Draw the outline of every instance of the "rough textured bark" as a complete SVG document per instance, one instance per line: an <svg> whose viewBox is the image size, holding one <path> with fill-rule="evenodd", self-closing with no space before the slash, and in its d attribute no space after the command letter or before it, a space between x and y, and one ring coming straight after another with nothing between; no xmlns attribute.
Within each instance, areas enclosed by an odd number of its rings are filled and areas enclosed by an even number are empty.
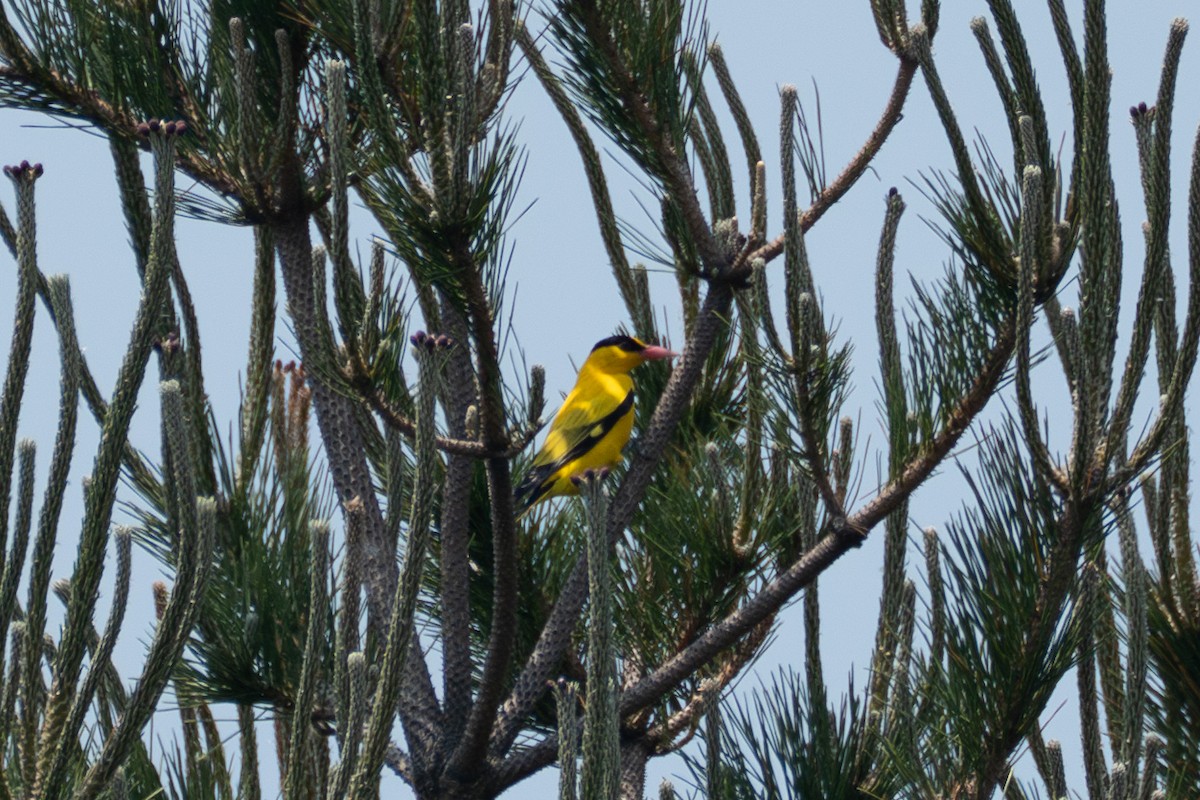
<svg viewBox="0 0 1200 800"><path fill-rule="evenodd" d="M343 504L355 498L361 500L364 517L362 547L363 581L367 596L369 620L381 630L389 618L398 579L398 569L365 456L365 447L357 422L352 400L332 390L320 380L313 380L313 396L318 425L338 500ZM311 236L307 217L298 215L275 223L273 231L284 280L289 312L293 319L302 359L315 359L320 346L313 284ZM427 763L436 741L440 714L426 663L419 653L417 658L409 657L402 717L415 765L422 766Z"/></svg>
<svg viewBox="0 0 1200 800"><path fill-rule="evenodd" d="M621 536L649 485L651 477L699 378L720 326L724 324L732 299L732 290L727 284L716 284L710 291L678 365L674 370L649 426L630 460L630 469L611 502L608 523L610 541ZM545 690L545 685L566 649L587 595L586 560L581 558L568 579L535 648L501 711L492 744L492 753L505 752L515 739L522 720Z"/></svg>
<svg viewBox="0 0 1200 800"><path fill-rule="evenodd" d="M642 800L645 796L646 765L651 755L649 746L645 739L640 738L622 745L621 752L621 772L619 782L619 794L620 800Z"/></svg>
<svg viewBox="0 0 1200 800"><path fill-rule="evenodd" d="M363 543L365 571L364 580L371 616L377 620L386 620L398 577L395 555L387 546L384 522L366 461L364 444L356 423L351 400L330 390L321 380L313 380L313 394L318 426L325 449L335 490L341 504L357 497L362 502L365 522ZM312 268L312 243L307 216L295 216L276 224L273 229L287 297L288 310L293 320L302 359L313 362L319 345Z"/></svg>
<svg viewBox="0 0 1200 800"><path fill-rule="evenodd" d="M491 628L477 696L468 716L464 732L444 771L452 780L467 783L476 781L485 769L487 751L510 666L518 612L517 603L516 531L511 467L507 455L485 458L491 513L493 560L493 587ZM505 418L503 386L498 360L499 350L495 336L493 313L481 277L477 272L465 286L469 322L476 346L480 432L486 446L493 452L505 451L509 444ZM471 263L468 257L462 257L461 263Z"/></svg>
<svg viewBox="0 0 1200 800"><path fill-rule="evenodd" d="M441 615L445 725L441 750L450 753L456 747L465 727L472 700L472 665L470 648L469 567L469 498L474 459L461 455L447 455L440 524L441 565ZM465 420L467 410L476 396L475 381L468 348L461 346L452 354L447 365L447 389L443 403L450 436L466 439ZM461 315L450 304L442 304L443 332L462 343L467 342L467 326Z"/></svg>

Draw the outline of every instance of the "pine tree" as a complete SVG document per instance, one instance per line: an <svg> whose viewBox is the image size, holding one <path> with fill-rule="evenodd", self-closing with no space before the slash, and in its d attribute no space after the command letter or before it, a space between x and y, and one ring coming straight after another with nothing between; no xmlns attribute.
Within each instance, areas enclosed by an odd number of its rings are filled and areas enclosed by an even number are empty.
<svg viewBox="0 0 1200 800"><path fill-rule="evenodd" d="M1079 19L1047 0L1073 104L1068 159L1056 148L1023 27L1011 0L988 0L991 20L971 24L1011 132L1012 168L963 134L931 45L940 28L938 1L870 0L879 41L896 59L895 85L874 129L835 177L826 172L819 127L791 85L780 89L779 159L764 153L721 47L710 37L701 6L677 0L561 0L474 8L464 0L223 0L211 3L15 0L0 10L0 104L80 120L107 136L143 292L122 366L106 398L77 337L68 279L44 275L37 262L36 163L5 168L16 190L16 224L0 213L0 233L18 265L15 324L0 407L0 798L266 797L255 715L269 711L286 798L378 798L382 773L398 774L420 798L492 798L558 761L561 798L643 798L647 762L700 736L705 747L688 755L698 797L716 798L1067 797L1063 751L1039 729L1055 687L1076 676L1088 798L1200 797L1200 601L1188 504L1190 458L1184 400L1200 346L1200 137L1191 161L1185 313L1169 246L1172 115L1186 22L1171 26L1156 104L1131 108L1146 208L1144 266L1127 270L1110 153L1111 105L1105 3L1087 0ZM582 497L517 514L512 489L527 468L546 408L544 371L505 369L506 302L516 187L528 158L504 101L522 73L546 92L576 144L631 335L657 342L667 327L636 253L676 275L683 325L678 364L639 372L637 437L615 473L578 475ZM917 286L906 313L896 312L895 249L906 201L893 189L881 210L875 300L883 446L869 453L846 404L853 352L823 304L804 238L867 171L902 116L920 74L951 149L954 172L924 179L950 259L941 280ZM178 213L254 228L252 324L236 438L229 442L207 404L199 327L172 229ZM819 576L880 530L886 555L869 683L836 699L821 670ZM16 439L39 296L61 349L60 423L35 529L33 443ZM158 556L172 580L156 586L158 625L132 690L110 661L129 600L134 543ZM68 537L58 530L82 397L100 430L72 574L54 584L50 556ZM980 449L960 511L923 535L924 564L908 565L909 501L970 442ZM786 603L802 598L805 662L738 700L728 690L767 645ZM615 214L596 135L608 137L657 204L653 231L634 231ZM1054 366L1064 376L1073 407L1067 453L1053 452L1031 374ZM132 447L129 428L152 359L161 387L162 456L155 460ZM180 702L181 748L157 761L141 737L169 687ZM348 208L357 198L385 235L358 264ZM276 268L301 363L276 361ZM98 588L112 549L117 579L109 619L97 629ZM1153 347L1158 401L1145 428L1134 422ZM236 708L237 769L214 706ZM46 623L52 588L67 609L57 638ZM1041 783L1017 780L1013 763L1027 748ZM1139 507L1155 551L1148 566L1138 549ZM1136 307L1120 311L1125 276L1140 281ZM782 184L782 213L768 215L768 180ZM878 456L884 479L860 495L863 476ZM113 527L117 497L133 510L133 525ZM153 191L143 177L141 151L153 154ZM210 193L177 192L181 174ZM1044 320L1053 348L1034 347Z"/></svg>

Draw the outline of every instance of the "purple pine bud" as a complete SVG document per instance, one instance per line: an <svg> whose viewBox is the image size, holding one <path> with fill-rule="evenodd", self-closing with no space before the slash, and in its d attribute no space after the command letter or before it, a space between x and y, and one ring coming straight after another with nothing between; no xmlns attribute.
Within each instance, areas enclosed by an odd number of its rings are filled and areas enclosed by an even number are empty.
<svg viewBox="0 0 1200 800"><path fill-rule="evenodd" d="M180 341L177 332L171 331L165 335L161 342L161 350L166 353L170 354L178 351L180 347Z"/></svg>

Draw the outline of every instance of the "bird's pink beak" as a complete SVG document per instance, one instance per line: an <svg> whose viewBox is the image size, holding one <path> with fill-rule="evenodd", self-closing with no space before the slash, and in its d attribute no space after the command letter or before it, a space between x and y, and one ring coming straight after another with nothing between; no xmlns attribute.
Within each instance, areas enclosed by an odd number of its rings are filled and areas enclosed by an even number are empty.
<svg viewBox="0 0 1200 800"><path fill-rule="evenodd" d="M645 360L662 360L676 357L678 354L663 347L655 345L648 345L638 353Z"/></svg>

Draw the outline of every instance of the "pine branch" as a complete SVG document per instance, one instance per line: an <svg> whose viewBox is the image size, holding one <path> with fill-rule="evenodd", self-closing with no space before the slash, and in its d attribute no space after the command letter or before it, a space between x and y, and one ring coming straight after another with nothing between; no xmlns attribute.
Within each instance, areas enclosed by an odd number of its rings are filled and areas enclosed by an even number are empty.
<svg viewBox="0 0 1200 800"><path fill-rule="evenodd" d="M799 215L799 226L802 233L810 230L823 215L842 198L867 170L902 117L902 112L918 67L918 61L907 56L902 56L896 77L888 100L878 122L862 146L833 181L826 186L819 197ZM786 237L784 233L749 254L745 260L748 265L758 258L768 263L783 253Z"/></svg>
<svg viewBox="0 0 1200 800"><path fill-rule="evenodd" d="M708 58L720 88L735 122L747 161L749 172L749 179L753 184L757 171L757 165L762 161L761 152L754 129L736 86L733 81L720 44L714 41L708 48Z"/></svg>
<svg viewBox="0 0 1200 800"><path fill-rule="evenodd" d="M518 612L515 513L509 459L492 457L485 460L490 503L493 546L493 596L490 632L479 689L462 738L445 769L452 778L469 774L484 762L497 708L501 700L513 648ZM493 313L477 275L467 278L467 304L476 349L480 404L479 409L480 429L484 443L492 450L501 450L510 445L504 425L505 416L498 347L495 340Z"/></svg>
<svg viewBox="0 0 1200 800"><path fill-rule="evenodd" d="M98 758L87 772L73 797L83 800L93 800L110 784L153 712L187 641L196 617L211 565L215 533L216 503L210 498L193 500L195 521L191 531L180 531L181 538L187 537L181 547L179 565L170 599L147 655L141 678L130 697L127 709L116 729L110 733ZM173 403L177 407L167 413L174 415L182 415L181 400L168 400L171 391L169 383L164 389L164 404Z"/></svg>
<svg viewBox="0 0 1200 800"><path fill-rule="evenodd" d="M15 167L5 167L4 172L12 180L18 194L18 236L16 240L18 275L13 332L3 390L0 394L0 544L6 539L13 472L14 455L17 444L17 426L30 360L35 308L35 278L38 274L36 250L36 227L34 183L43 172L40 164L31 166L25 162Z"/></svg>
<svg viewBox="0 0 1200 800"><path fill-rule="evenodd" d="M579 23L605 64L622 105L637 126L653 154L658 178L662 181L668 195L678 208L692 244L698 253L706 273L712 277L723 276L728 266L727 257L722 253L700 206L691 173L682 153L676 151L676 144L672 142L647 102L645 94L619 52L609 27L612 21L605 18L605 13L595 0L571 0L564 6L578 17Z"/></svg>
<svg viewBox="0 0 1200 800"><path fill-rule="evenodd" d="M1016 380L1018 412L1027 445L1030 450L1034 467L1041 477L1055 485L1064 494L1069 491L1065 475L1055 465L1041 434L1031 386L1032 357L1030 339L1033 322L1035 282L1039 264L1038 247L1042 210L1039 205L1042 199L1042 168L1031 164L1024 168L1022 186L1022 206L1020 236L1020 259L1018 277L1017 320L1018 339L1016 357ZM1023 128L1031 127L1030 118L1022 116L1020 123Z"/></svg>
<svg viewBox="0 0 1200 800"><path fill-rule="evenodd" d="M329 528L325 522L315 522L309 526L312 558L309 577L310 585L308 616L300 681L292 711L289 750L286 762L288 766L284 779L283 795L286 800L302 800L310 795L312 787L312 770L314 766L308 755L310 749L311 723L319 673L324 659L326 616L325 612L328 606Z"/></svg>
<svg viewBox="0 0 1200 800"><path fill-rule="evenodd" d="M84 524L80 537L79 556L71 583L72 592L54 671L51 700L42 734L43 750L48 751L60 742L60 726L64 721L75 692L91 618L95 606L122 457L127 446L128 433L161 311L169 303L169 281L173 230L174 200L172 168L175 136L183 132L172 124L169 130L156 122L153 131L147 125L147 134L155 151L156 181L156 206L150 260L147 267L145 286L124 360L121 367L93 469L90 491L85 494Z"/></svg>
<svg viewBox="0 0 1200 800"><path fill-rule="evenodd" d="M651 477L663 456L671 436L693 393L732 301L732 291L726 284L715 284L710 289L703 307L644 434L609 508L608 534L611 541L622 535L649 486ZM514 683L514 688L501 709L491 745L491 753L504 754L513 742L526 716L543 693L545 685L569 644L580 611L586 599L586 559L580 558L565 583L534 648Z"/></svg>
<svg viewBox="0 0 1200 800"><path fill-rule="evenodd" d="M559 782L559 800L576 800L578 791L577 780L579 742L578 709L578 685L562 678L552 684L552 689L555 697L559 742L558 760L561 772Z"/></svg>
<svg viewBox="0 0 1200 800"><path fill-rule="evenodd" d="M612 637L614 624L610 554L611 543L606 528L608 496L603 484L607 471L586 473L579 480L587 501L588 523L586 534L589 592L587 676L582 744L581 796L590 800L615 800L621 771L621 749L617 706L618 686Z"/></svg>
<svg viewBox="0 0 1200 800"><path fill-rule="evenodd" d="M439 526L441 579L440 608L443 673L443 702L446 722L443 737L448 749L456 747L464 731L471 708L474 666L471 649L470 570L470 499L475 463L466 456L451 454L446 461ZM461 437L467 436L467 417L477 400L474 372L468 348L457 348L449 355L442 403L451 435ZM468 341L467 322L453 305L443 300L441 314L445 332L457 341Z"/></svg>
<svg viewBox="0 0 1200 800"><path fill-rule="evenodd" d="M130 580L131 540L130 530L124 529L115 534L117 557L117 565L113 596L108 620L105 629L93 654L89 671L73 702L64 729L68 733L62 745L57 748L41 781L47 798L56 798L61 796L67 785L65 770L69 767L68 756L73 747L67 746L67 742L76 742L83 725L87 711L95 696L115 648L127 607Z"/></svg>
<svg viewBox="0 0 1200 800"><path fill-rule="evenodd" d="M1142 281L1135 310L1130 347L1112 415L1105 450L1111 458L1115 456L1119 442L1126 439L1133 411L1148 359L1150 338L1156 316L1154 308L1161 302L1164 274L1170 269L1167 244L1170 213L1170 140L1175 86L1183 44L1188 30L1186 23L1179 20L1172 27L1165 56L1158 96L1154 110L1154 138L1143 178L1146 187L1148 225L1147 246Z"/></svg>
<svg viewBox="0 0 1200 800"><path fill-rule="evenodd" d="M20 617L20 610L16 598L25 563L32 524L32 506L36 447L31 440L22 440L18 446L18 463L17 510L12 543L4 563L0 584L0 631L5 636L0 642L0 655L4 654L7 644L9 624L13 623L13 644L9 659L11 666L7 684L0 674L0 697L10 701L0 707L0 741L8 743L10 730L18 716L12 709L22 682L21 677L27 661L22 655L26 624ZM35 706L29 713L36 711Z"/></svg>
<svg viewBox="0 0 1200 800"><path fill-rule="evenodd" d="M421 379L418 407L419 421L416 483L406 545L403 570L399 577L392 602L383 662L371 705L372 711L358 763L351 780L349 797L363 800L377 793L376 782L384 760L395 715L405 684L411 681L414 670L408 665L424 661L415 632L416 606L427 556L435 482L436 453L432 446L435 404L443 351L453 345L444 337L432 337L421 332L413 336L413 345L419 352ZM404 718L405 728L416 751L424 756L432 743L423 740L427 723L419 719Z"/></svg>
<svg viewBox="0 0 1200 800"><path fill-rule="evenodd" d="M258 759L258 746L254 728L255 720L253 707L247 704L238 704L237 711L241 760L241 774L237 795L244 800L261 800L262 794L259 778Z"/></svg>
<svg viewBox="0 0 1200 800"><path fill-rule="evenodd" d="M1181 408L1186 386L1195 367L1197 353L1200 348L1200 129L1194 147L1189 189L1188 215L1189 295L1183 331L1176 360L1167 389L1160 403L1159 412L1146 435L1140 440L1123 466L1117 470L1114 479L1115 485L1121 485L1144 470L1157 453Z"/></svg>
<svg viewBox="0 0 1200 800"><path fill-rule="evenodd" d="M701 636L621 695L621 713L623 718L653 704L703 664L734 643L778 609L848 551L862 545L864 535L910 496L946 457L995 391L1015 346L1015 328L1010 322L1001 332L988 355L985 368L951 414L947 424L926 447L914 454L899 472L870 502L848 517L830 522L830 530L811 549L730 615L710 626ZM498 785L509 786L547 763L554 755L554 738L550 738L511 758L496 769ZM555 618L572 588L573 580L569 580L517 687L521 689L522 681L552 633ZM515 691L506 711L523 695ZM613 506L619 505L623 492L619 492ZM629 482L628 474L622 490Z"/></svg>
<svg viewBox="0 0 1200 800"><path fill-rule="evenodd" d="M45 621L45 591L49 584L49 573L76 435L78 403L78 368L75 354L79 348L75 335L69 285L64 276L52 276L47 285L60 319L60 358L62 366L59 425L45 498L41 512L30 583L30 600L27 607L27 625L32 625L40 637ZM107 653L94 654L88 677L74 701L64 732L66 737L74 742L83 723L83 717L107 659ZM128 591L129 544L127 535L124 542L118 541L118 571L116 587L119 593ZM124 611L124 599L114 601L113 610L101 649L107 646L109 653L115 644ZM65 761L65 748L60 748L58 756ZM58 786L57 782L49 782L44 785L51 788ZM59 774L66 763L56 765Z"/></svg>
<svg viewBox="0 0 1200 800"><path fill-rule="evenodd" d="M1103 787L1107 779L1098 714L1098 696L1095 683L1096 679L1094 653L1095 646L1090 625L1084 624L1081 628L1077 674L1085 773L1089 797L1103 797ZM1086 618L1094 615L1098 600L1100 576L1092 565L1086 565L1083 572L1082 593L1079 604Z"/></svg>
<svg viewBox="0 0 1200 800"><path fill-rule="evenodd" d="M1087 490L1093 488L1093 453L1101 443L1113 383L1112 366L1115 355L1117 309L1120 293L1121 236L1109 156L1109 115L1111 75L1107 51L1107 22L1103 2L1085 2L1084 63L1085 67L1083 149L1079 182L1080 214L1083 222L1081 244L1079 329L1082 346L1079 379L1079 398L1071 447L1072 485ZM1105 464L1112 455L1105 453Z"/></svg>

